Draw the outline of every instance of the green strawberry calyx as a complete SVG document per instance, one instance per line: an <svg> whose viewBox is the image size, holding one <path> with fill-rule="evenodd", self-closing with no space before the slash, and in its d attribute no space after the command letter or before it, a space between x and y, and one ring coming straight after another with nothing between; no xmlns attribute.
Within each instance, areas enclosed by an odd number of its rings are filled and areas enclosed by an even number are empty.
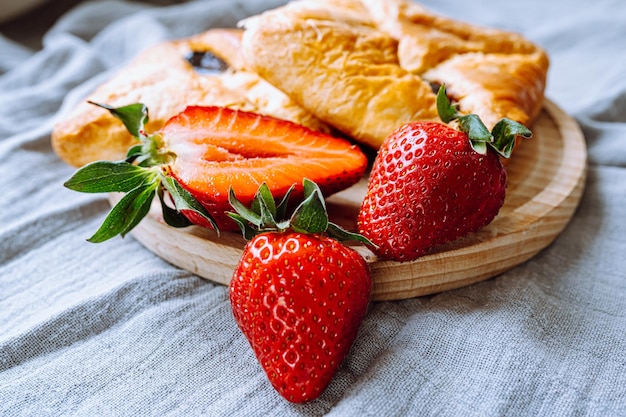
<svg viewBox="0 0 626 417"><path fill-rule="evenodd" d="M127 129L140 142L129 149L125 161L97 161L87 164L76 171L70 179L65 182L64 186L72 190L87 193L124 193L123 197L115 204L96 233L87 240L93 243L100 243L119 235L123 237L135 227L148 213L155 195L159 196L164 220L169 225L175 227L185 227L193 224L182 214L183 210L195 212L208 221L219 235L219 230L213 218L199 202L173 178L168 175L168 165L175 157L164 148L162 138L158 133L148 135L144 130L149 119L147 107L142 102L116 108L103 104L89 102L109 111L113 116L121 120Z"/></svg>
<svg viewBox="0 0 626 417"><path fill-rule="evenodd" d="M227 213L239 226L245 239L250 240L260 233L275 231L282 232L291 230L295 232L317 234L325 234L339 241L346 241L351 240L375 247L371 241L360 234L348 231L329 220L325 202L319 186L311 180L304 178L303 182L304 196L303 200L287 218L289 199L295 185L290 188L281 201L277 204L267 185L263 182L257 191L250 207L246 207L242 202L238 200L231 186L229 193L229 202L235 211Z"/></svg>
<svg viewBox="0 0 626 417"><path fill-rule="evenodd" d="M495 124L491 132L488 129L476 114L461 115L458 111L452 104L447 96L445 84L438 89L436 102L439 115L441 119L444 123L449 123L455 120L458 122L459 128L462 132L466 133L474 150L483 155L487 153L489 147L505 158L509 158L515 146L516 139L519 135L524 138L528 138L532 137L532 132L527 127L520 123L507 118L503 118Z"/></svg>

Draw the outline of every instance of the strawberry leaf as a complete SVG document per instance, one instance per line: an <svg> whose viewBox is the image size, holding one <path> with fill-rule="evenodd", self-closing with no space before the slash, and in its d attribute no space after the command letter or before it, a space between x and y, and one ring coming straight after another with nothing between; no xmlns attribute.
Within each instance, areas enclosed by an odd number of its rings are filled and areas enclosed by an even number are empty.
<svg viewBox="0 0 626 417"><path fill-rule="evenodd" d="M260 228L274 227L276 223L275 216L276 218L276 206L274 198L268 186L263 182L255 194L251 207L254 212L260 216Z"/></svg>
<svg viewBox="0 0 626 417"><path fill-rule="evenodd" d="M532 132L525 126L517 122L507 118L501 119L493 128L490 133L488 129L476 114L461 115L451 103L447 95L445 84L440 86L436 99L437 109L439 116L444 123L448 123L454 120L458 120L459 126L459 130L467 134L471 145L474 150L483 155L487 153L489 146L493 149L500 155L505 158L509 158L515 146L517 136L528 138L532 137Z"/></svg>
<svg viewBox="0 0 626 417"><path fill-rule="evenodd" d="M253 238L259 233L258 230L252 227L247 219L240 215L236 213L230 212L225 213L239 226L242 232L244 239L249 240Z"/></svg>
<svg viewBox="0 0 626 417"><path fill-rule="evenodd" d="M448 123L451 121L456 119L460 116L456 108L451 103L447 95L446 90L445 83L439 87L436 99L436 104L439 116L444 123Z"/></svg>
<svg viewBox="0 0 626 417"><path fill-rule="evenodd" d="M529 138L532 137L532 132L525 126L517 122L507 118L503 118L493 127L492 132L494 139L492 146L500 155L506 158L510 157L515 146L517 136L521 136L525 138Z"/></svg>
<svg viewBox="0 0 626 417"><path fill-rule="evenodd" d="M171 196L177 211L179 212L186 210L194 212L209 222L219 236L219 229L215 221L208 211L204 208L198 200L179 184L179 182L173 178L165 175L161 175L161 183Z"/></svg>
<svg viewBox="0 0 626 417"><path fill-rule="evenodd" d="M493 137L487 128L477 115L473 114L468 114L470 115L460 116L458 119L461 131L466 133L470 141L472 148L477 152L483 155L487 153L487 144L493 140Z"/></svg>
<svg viewBox="0 0 626 417"><path fill-rule="evenodd" d="M312 195L317 194L318 197L320 202L324 208L325 209L326 208L324 199L320 189L318 185L314 182L304 177L303 181L304 195L306 199Z"/></svg>
<svg viewBox="0 0 626 417"><path fill-rule="evenodd" d="M290 220L291 226L296 231L312 233L321 233L326 231L329 222L323 197L320 189L315 183L305 178L303 182L304 188L304 193L305 199L295 210Z"/></svg>
<svg viewBox="0 0 626 417"><path fill-rule="evenodd" d="M137 145L133 146L128 150L126 157L126 162L132 163L134 161L139 157L143 155L143 147L142 143Z"/></svg>
<svg viewBox="0 0 626 417"><path fill-rule="evenodd" d="M245 239L249 240L260 233L271 231L284 231L290 229L297 232L306 233L322 233L326 232L329 236L341 241L350 240L357 241L375 247L377 246L360 234L347 231L329 221L325 202L321 190L317 184L305 178L303 179L304 197L303 201L298 205L289 219L284 220L290 195L295 188L295 184L289 189L279 204L275 206L275 201L269 189L265 183L260 186L255 196L252 208L248 208L237 199L232 186L229 192L229 202L236 212L227 212L226 214L237 223L241 230ZM272 206L275 208L276 216L271 216ZM265 220L271 220L271 223L266 223Z"/></svg>
<svg viewBox="0 0 626 417"><path fill-rule="evenodd" d="M141 185L125 194L109 213L100 227L96 232L88 241L92 243L100 243L105 241L118 235L124 236L138 224L148 213L154 196L155 191L158 185L158 180L153 182Z"/></svg>
<svg viewBox="0 0 626 417"><path fill-rule="evenodd" d="M355 233L345 230L335 223L329 222L327 230L328 235L340 241L357 241L373 247L377 249L377 246L367 238L359 233Z"/></svg>
<svg viewBox="0 0 626 417"><path fill-rule="evenodd" d="M63 184L71 190L88 193L115 192L128 192L140 186L145 183L151 183L155 181L157 174L153 171L146 168L136 166L124 161L117 162L103 161L97 161L86 165L75 172L73 176Z"/></svg>
<svg viewBox="0 0 626 417"><path fill-rule="evenodd" d="M230 214L236 214L240 217L258 228L260 228L262 224L261 216L260 213L246 207L242 202L238 200L232 187L229 187L229 195L228 197L229 203L237 213L227 213L230 217Z"/></svg>
<svg viewBox="0 0 626 417"><path fill-rule="evenodd" d="M149 122L148 109L143 103L136 103L120 107L115 107L105 104L88 101L89 103L108 110L112 115L122 121L128 132L142 142L131 147L128 151L126 157L126 161L142 167L148 167L166 164L172 160L173 156L171 153L162 151L163 146L162 137L157 133L149 135L145 132L145 125Z"/></svg>
<svg viewBox="0 0 626 417"><path fill-rule="evenodd" d="M260 213L261 228L265 228L267 227L272 228L276 223L276 222L273 215L272 215L271 211L266 205L264 201L261 201L259 205Z"/></svg>
<svg viewBox="0 0 626 417"><path fill-rule="evenodd" d="M165 189L162 185L157 191L161 205L163 217L164 221L169 225L176 228L180 228L189 226L193 224L190 220L181 213L174 208L170 207L165 201L166 195L164 191Z"/></svg>
<svg viewBox="0 0 626 417"><path fill-rule="evenodd" d="M280 203L277 205L275 218L278 219L285 219L287 216L287 211L288 207L289 199L292 193L295 188L295 184L293 184L286 193Z"/></svg>
<svg viewBox="0 0 626 417"><path fill-rule="evenodd" d="M276 216L276 206L274 198L268 186L263 182L258 189L253 200L252 205L252 210L259 214L263 217L263 210L267 211L271 216L273 220Z"/></svg>
<svg viewBox="0 0 626 417"><path fill-rule="evenodd" d="M147 124L149 119L147 107L141 103L136 103L116 108L105 104L88 101L89 103L108 110L112 115L122 121L126 128L134 137L139 138L145 136L145 124Z"/></svg>

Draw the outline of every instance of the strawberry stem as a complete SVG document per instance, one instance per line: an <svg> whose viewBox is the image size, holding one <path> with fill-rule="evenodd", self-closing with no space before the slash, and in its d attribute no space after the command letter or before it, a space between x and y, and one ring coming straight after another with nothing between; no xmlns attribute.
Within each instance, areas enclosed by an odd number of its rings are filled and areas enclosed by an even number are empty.
<svg viewBox="0 0 626 417"><path fill-rule="evenodd" d="M133 189L125 194L123 198L113 207L98 230L88 241L92 243L101 243L119 234L123 237L139 223L148 213L153 199L155 190L159 186L158 181L153 181Z"/></svg>
<svg viewBox="0 0 626 417"><path fill-rule="evenodd" d="M467 134L473 149L477 152L484 155L490 148L505 158L510 158L518 136L525 138L532 138L532 132L525 126L520 123L507 118L503 118L493 126L491 133L481 120L478 115L473 114L463 115L458 112L457 108L453 105L448 97L445 84L440 86L437 94L436 103L439 116L444 123L449 123L457 119L459 126L459 130Z"/></svg>
<svg viewBox="0 0 626 417"><path fill-rule="evenodd" d="M98 103L91 101L87 101L89 103L107 110L115 117L122 121L126 128L134 137L139 138L145 135L145 124L147 124L149 120L148 108L142 103L136 103L116 108L110 106L106 104Z"/></svg>
<svg viewBox="0 0 626 417"><path fill-rule="evenodd" d="M78 192L91 193L128 192L146 183L151 182L155 179L157 174L155 170L137 166L124 161L97 161L86 165L74 173L72 177L63 184L68 188Z"/></svg>
<svg viewBox="0 0 626 417"><path fill-rule="evenodd" d="M493 149L497 151L502 156L506 158L510 157L513 151L516 139L519 136L526 138L532 137L532 132L525 126L508 118L504 118L497 122L492 130L492 134L494 138L492 145Z"/></svg>
<svg viewBox="0 0 626 417"><path fill-rule="evenodd" d="M325 202L321 190L317 184L305 178L303 181L304 199L294 210L288 220L282 220L285 216L289 197L295 186L293 185L277 207L266 183L261 184L249 209L239 201L231 187L229 193L229 201L235 212L228 212L227 215L235 221L239 226L245 239L250 240L258 234L271 231L281 231L291 230L303 233L314 233L319 234L324 233L340 241L352 240L376 247L370 240L359 234L348 231L329 221Z"/></svg>
<svg viewBox="0 0 626 417"><path fill-rule="evenodd" d="M88 241L95 243L99 243L119 235L123 237L135 227L148 213L155 195L159 196L164 220L172 227L185 227L193 224L182 214L182 210L194 212L209 223L219 236L219 229L214 219L195 197L182 187L178 181L168 175L167 166L175 156L164 147L162 137L158 134L146 135L145 125L148 121L148 110L145 105L138 103L116 108L103 104L89 102L109 111L113 116L121 120L131 134L141 142L130 148L125 161L97 161L86 165L79 169L64 185L75 191L90 193L102 193L119 192L126 193L111 210L98 230ZM166 196L170 197L174 207L167 204Z"/></svg>
<svg viewBox="0 0 626 417"><path fill-rule="evenodd" d="M290 219L290 225L292 229L299 232L314 233L324 233L328 228L329 220L324 200L319 187L314 183L306 179L303 184L305 189L305 199L295 210Z"/></svg>
<svg viewBox="0 0 626 417"><path fill-rule="evenodd" d="M452 105L447 95L446 90L445 84L442 84L439 88L436 98L436 105L439 116L444 123L449 123L454 120L458 118L460 114L455 106Z"/></svg>

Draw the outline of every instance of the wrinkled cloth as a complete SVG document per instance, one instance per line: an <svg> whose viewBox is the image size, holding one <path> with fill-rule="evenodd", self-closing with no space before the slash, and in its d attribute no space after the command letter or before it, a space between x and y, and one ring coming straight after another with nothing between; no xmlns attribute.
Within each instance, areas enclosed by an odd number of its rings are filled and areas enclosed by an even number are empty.
<svg viewBox="0 0 626 417"><path fill-rule="evenodd" d="M29 49L17 40L0 35L0 159L3 165L0 195L0 416L13 416L626 416L626 27L626 2L618 0L596 2L524 0L502 1L425 0L423 4L435 12L479 24L518 31L545 48L552 59L546 96L579 122L588 147L588 176L580 206L560 237L532 259L499 276L465 288L407 300L372 303L353 348L323 396L308 405L289 404L273 390L232 317L227 288L166 263L129 236L94 245L85 241L99 226L110 207L105 195L75 193L62 186L75 170L61 162L51 149L50 134L55 121L66 115L88 93L145 48L160 41L191 35L212 27L236 25L239 19L279 5L280 1L230 0L143 3L110 0L80 3L62 16L44 35L41 50Z"/></svg>

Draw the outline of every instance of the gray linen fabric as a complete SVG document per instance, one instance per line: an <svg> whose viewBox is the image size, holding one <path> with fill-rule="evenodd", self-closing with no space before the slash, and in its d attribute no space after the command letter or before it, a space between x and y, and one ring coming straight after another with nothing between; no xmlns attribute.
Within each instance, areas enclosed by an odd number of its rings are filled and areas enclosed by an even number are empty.
<svg viewBox="0 0 626 417"><path fill-rule="evenodd" d="M563 234L534 259L496 278L455 291L402 301L373 303L353 349L322 398L305 405L290 405L273 391L232 319L226 288L167 264L129 237L94 246L84 240L96 230L109 207L104 196L73 193L61 185L74 172L54 155L49 142L53 122L69 112L87 93L144 48L156 42L199 32L213 26L232 26L241 18L281 3L250 0L137 3L111 0L81 3L63 16L42 38L43 49L35 51L6 36L0 36L0 240L0 416L626 416L626 84L626 1L500 1L428 0L423 3L435 11L477 23L519 31L545 47L552 58L547 95L582 124L589 150L589 175L581 205Z"/></svg>

